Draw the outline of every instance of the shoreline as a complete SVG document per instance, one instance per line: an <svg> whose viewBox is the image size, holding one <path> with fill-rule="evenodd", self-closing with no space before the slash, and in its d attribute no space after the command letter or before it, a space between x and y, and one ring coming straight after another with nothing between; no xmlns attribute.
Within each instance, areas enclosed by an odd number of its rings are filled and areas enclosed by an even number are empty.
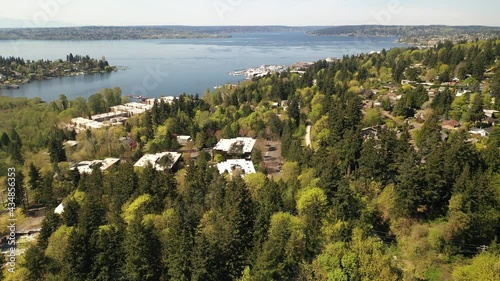
<svg viewBox="0 0 500 281"><path fill-rule="evenodd" d="M35 81L44 81L59 78L66 78L70 77L83 76L100 74L104 74L116 72L120 70L126 70L128 67L122 67L112 66L112 71L108 71L86 72L82 71L78 72L71 72L66 75L52 76L42 77L41 79L35 78L33 79L29 78L19 79L15 79L8 83L0 82L0 89L7 90L16 90L20 89L23 85L28 84Z"/></svg>

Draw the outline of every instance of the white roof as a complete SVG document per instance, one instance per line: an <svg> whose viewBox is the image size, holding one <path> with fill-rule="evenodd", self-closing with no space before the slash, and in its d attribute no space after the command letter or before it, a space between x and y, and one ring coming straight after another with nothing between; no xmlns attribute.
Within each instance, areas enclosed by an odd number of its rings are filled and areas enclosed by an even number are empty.
<svg viewBox="0 0 500 281"><path fill-rule="evenodd" d="M131 108L136 108L145 110L149 110L152 109L152 105L141 103L135 102L131 102L123 105L124 106L130 109Z"/></svg>
<svg viewBox="0 0 500 281"><path fill-rule="evenodd" d="M494 114L499 113L500 113L500 111L494 110L490 110L484 109L483 111L486 116L489 117L493 117Z"/></svg>
<svg viewBox="0 0 500 281"><path fill-rule="evenodd" d="M141 103L135 102L132 102L124 104L124 106L129 107L139 108L143 108L145 105Z"/></svg>
<svg viewBox="0 0 500 281"><path fill-rule="evenodd" d="M226 172L231 173L237 168L241 168L242 170L242 175L248 175L246 174L256 173L254 166L252 162L244 159L231 159L224 162L217 164L217 168L220 174L222 174Z"/></svg>
<svg viewBox="0 0 500 281"><path fill-rule="evenodd" d="M214 150L225 151L223 152L228 152L232 144L238 142L242 144L243 144L243 153L251 153L256 142L256 140L251 138L239 137L240 138L228 139L221 139L214 148Z"/></svg>
<svg viewBox="0 0 500 281"><path fill-rule="evenodd" d="M160 101L162 100L167 103L172 103L176 98L177 97L169 96L164 96L166 97L162 97L156 100Z"/></svg>
<svg viewBox="0 0 500 281"><path fill-rule="evenodd" d="M161 166L159 163L160 159L165 156L169 154L172 157L173 161L169 166L168 169L171 169L174 165L179 160L182 155L180 153L174 152L162 152L164 153L151 154L147 154L145 155L134 164L134 167L144 167L148 165L149 164L151 164L156 170L161 171L165 170L165 167Z"/></svg>
<svg viewBox="0 0 500 281"><path fill-rule="evenodd" d="M121 160L117 158L107 158L103 160L83 161L82 161L76 164L75 167L71 168L72 170L76 168L79 172L80 174L84 174L84 173L88 174L92 173L92 167L97 164L101 164L100 168L102 171L106 170Z"/></svg>
<svg viewBox="0 0 500 281"><path fill-rule="evenodd" d="M76 146L79 142L80 141L66 141L64 144L64 145L72 147Z"/></svg>
<svg viewBox="0 0 500 281"><path fill-rule="evenodd" d="M71 119L71 122L79 124L86 124L94 121L82 117L78 117L76 118Z"/></svg>
<svg viewBox="0 0 500 281"><path fill-rule="evenodd" d="M95 121L93 121L88 123L87 122L86 126L93 129L99 129L106 125L101 122Z"/></svg>
<svg viewBox="0 0 500 281"><path fill-rule="evenodd" d="M477 134L483 136L481 137L486 137L490 134L485 130L480 128L472 128L469 132L470 134L477 135Z"/></svg>
<svg viewBox="0 0 500 281"><path fill-rule="evenodd" d="M145 113L148 110L141 108L131 108L127 111L130 112L132 114L139 114L137 115Z"/></svg>
<svg viewBox="0 0 500 281"><path fill-rule="evenodd" d="M118 158L107 158L103 160L102 159L101 165L102 163L101 170L106 170L120 161L120 159Z"/></svg>
<svg viewBox="0 0 500 281"><path fill-rule="evenodd" d="M61 215L64 211L64 207L62 203L60 204L55 208L54 213L57 214Z"/></svg>
<svg viewBox="0 0 500 281"><path fill-rule="evenodd" d="M119 105L111 107L112 110L119 111L126 111L130 109L129 107L122 105Z"/></svg>
<svg viewBox="0 0 500 281"><path fill-rule="evenodd" d="M113 111L115 112L111 112L95 115L91 116L91 118L92 120L104 118L112 118L116 116L124 115L127 113L123 111Z"/></svg>

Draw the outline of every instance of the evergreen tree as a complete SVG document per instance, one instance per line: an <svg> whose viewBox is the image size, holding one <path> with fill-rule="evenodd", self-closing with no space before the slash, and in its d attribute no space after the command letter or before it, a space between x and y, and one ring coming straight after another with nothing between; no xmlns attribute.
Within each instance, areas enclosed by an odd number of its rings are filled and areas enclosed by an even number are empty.
<svg viewBox="0 0 500 281"><path fill-rule="evenodd" d="M40 187L40 183L41 179L39 169L37 169L33 163L31 163L29 169L29 175L28 173L29 180L29 184L32 190L38 190Z"/></svg>
<svg viewBox="0 0 500 281"><path fill-rule="evenodd" d="M287 110L292 124L293 128L297 128L300 124L300 110L299 105L298 98L294 96L292 96L289 101L289 106Z"/></svg>
<svg viewBox="0 0 500 281"><path fill-rule="evenodd" d="M101 201L101 197L94 193L88 192L85 197L80 208L79 213L79 217L78 224L80 228L80 232L85 235L88 240L92 235L99 227L105 223L105 210L103 206Z"/></svg>
<svg viewBox="0 0 500 281"><path fill-rule="evenodd" d="M92 280L101 281L106 281L121 280L123 276L121 269L124 263L125 256L122 244L123 240L123 235L117 227L107 225L99 228L99 230L95 232L91 239L91 243L95 246L96 251L93 255L93 260L91 276ZM148 243L152 241L142 241L141 243ZM130 247L130 245L125 245L126 247Z"/></svg>
<svg viewBox="0 0 500 281"><path fill-rule="evenodd" d="M451 185L446 179L447 172L445 169L445 147L436 147L426 160L423 173L425 183L422 187L422 204L426 206L428 215L431 217L438 217L447 213L446 207L451 197Z"/></svg>
<svg viewBox="0 0 500 281"><path fill-rule="evenodd" d="M431 104L431 107L435 110L438 115L444 115L446 119L447 117L453 101L453 97L451 95L451 91L450 93L449 88L446 88L443 92L439 91L435 98L434 99Z"/></svg>
<svg viewBox="0 0 500 281"><path fill-rule="evenodd" d="M58 229L61 224L61 220L58 214L56 214L53 212L48 212L42 223L42 225L38 241L38 246L43 249L47 248L48 240L52 234L53 233Z"/></svg>
<svg viewBox="0 0 500 281"><path fill-rule="evenodd" d="M228 183L222 209L222 216L225 222L222 239L222 250L225 256L227 275L230 279L237 279L245 267L252 243L254 230L254 213L250 195L247 188L241 179L237 179Z"/></svg>
<svg viewBox="0 0 500 281"><path fill-rule="evenodd" d="M434 115L429 116L424 123L421 128L418 132L415 140L417 145L420 150L420 153L425 157L431 153L433 149L441 144L441 126L439 125L438 116Z"/></svg>
<svg viewBox="0 0 500 281"><path fill-rule="evenodd" d="M60 140L56 138L51 138L49 142L49 151L51 162L54 164L65 161L67 160L66 155L63 144L62 144L61 140Z"/></svg>
<svg viewBox="0 0 500 281"><path fill-rule="evenodd" d="M417 210L421 202L422 195L420 190L422 186L420 182L422 178L417 156L413 149L410 149L403 157L404 160L399 168L399 176L397 177L396 194L396 204L397 216L402 217L415 217L418 211Z"/></svg>
<svg viewBox="0 0 500 281"><path fill-rule="evenodd" d="M24 158L21 151L21 147L22 145L19 137L16 132L15 135L17 135L18 139L15 141L13 140L11 141L9 146L8 147L8 151L13 161L14 161L19 164L23 164L24 162Z"/></svg>
<svg viewBox="0 0 500 281"><path fill-rule="evenodd" d="M331 208L335 217L339 220L344 221L350 221L354 220L358 218L360 214L361 207L359 200L355 195L353 191L350 189L348 181L342 180L339 185L339 187L332 200Z"/></svg>
<svg viewBox="0 0 500 281"><path fill-rule="evenodd" d="M186 281L191 279L193 268L191 264L191 260L194 241L194 232L190 229L189 222L183 217L186 212L182 202L176 202L174 215L170 223L168 232L166 236L162 238L162 246L164 250L163 254L165 265L167 271L165 279L170 280L181 280Z"/></svg>
<svg viewBox="0 0 500 281"><path fill-rule="evenodd" d="M383 170L384 165L383 161L384 159L380 152L377 148L378 143L374 138L370 138L362 143L362 148L358 162L359 166L358 172L361 177L370 180L380 180L383 174Z"/></svg>
<svg viewBox="0 0 500 281"><path fill-rule="evenodd" d="M474 95L474 97L471 103L471 105L469 109L469 116L470 120L477 123L482 121L485 115L484 116L483 107L483 100L482 95L478 93L479 94Z"/></svg>
<svg viewBox="0 0 500 281"><path fill-rule="evenodd" d="M74 229L71 233L69 237L67 247L65 253L65 258L66 262L64 271L66 279L73 280L87 280L91 278L92 265L93 261L93 256L95 252L94 247L90 244L88 235L82 231L78 229Z"/></svg>
<svg viewBox="0 0 500 281"><path fill-rule="evenodd" d="M9 137L7 133L5 132L3 132L0 138L0 143L2 147L9 147L9 146L11 142Z"/></svg>
<svg viewBox="0 0 500 281"><path fill-rule="evenodd" d="M70 226L76 226L78 223L79 213L80 207L79 203L75 200L74 199L70 199L65 202L63 206L64 206L64 211L62 215L62 219L63 219L65 225Z"/></svg>
<svg viewBox="0 0 500 281"><path fill-rule="evenodd" d="M24 254L25 260L23 266L27 271L27 273L25 277L27 281L35 281L44 280L44 276L46 272L48 260L45 256L44 249L38 246L34 245L29 247Z"/></svg>

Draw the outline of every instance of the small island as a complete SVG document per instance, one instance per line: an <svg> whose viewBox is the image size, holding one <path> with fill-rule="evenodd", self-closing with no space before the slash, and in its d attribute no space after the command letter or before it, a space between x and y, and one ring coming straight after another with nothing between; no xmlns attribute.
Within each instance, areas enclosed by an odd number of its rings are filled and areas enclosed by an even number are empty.
<svg viewBox="0 0 500 281"><path fill-rule="evenodd" d="M117 67L109 65L108 61L103 57L100 59L95 59L88 56L74 55L70 53L65 60L60 59L52 61L48 60L25 60L19 57L4 57L0 56L0 89L18 89L20 85L28 83L35 80L44 80L59 77L75 76L99 73L107 73L117 71Z"/></svg>

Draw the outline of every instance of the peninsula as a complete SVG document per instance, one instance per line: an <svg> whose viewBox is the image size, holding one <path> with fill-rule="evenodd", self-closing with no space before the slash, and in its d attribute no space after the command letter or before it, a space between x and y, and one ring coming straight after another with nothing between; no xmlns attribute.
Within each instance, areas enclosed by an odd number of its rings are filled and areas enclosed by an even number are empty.
<svg viewBox="0 0 500 281"><path fill-rule="evenodd" d="M19 85L28 83L35 80L44 80L59 77L75 76L98 73L109 73L117 70L116 66L111 66L105 58L97 59L90 58L88 55L84 56L69 54L64 61L61 59L52 61L48 60L27 60L17 57L4 57L0 56L0 88L15 89L19 88Z"/></svg>

